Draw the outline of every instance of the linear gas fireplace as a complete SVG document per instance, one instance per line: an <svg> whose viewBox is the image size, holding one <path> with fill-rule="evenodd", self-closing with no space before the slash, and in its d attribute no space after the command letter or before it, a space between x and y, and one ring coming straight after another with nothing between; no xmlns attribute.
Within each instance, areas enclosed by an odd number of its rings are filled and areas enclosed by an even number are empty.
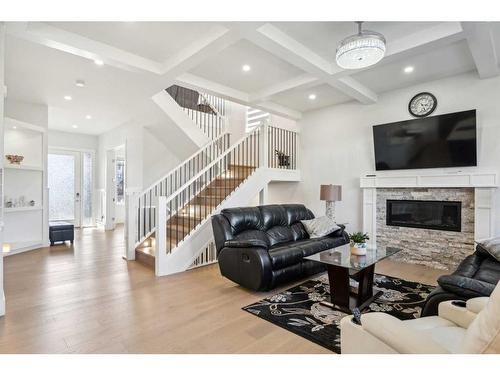
<svg viewBox="0 0 500 375"><path fill-rule="evenodd" d="M413 200L392 200L388 199L386 205L386 224L389 226L394 226L420 228L428 229L461 232L461 213L462 203L455 201L435 201Z"/></svg>

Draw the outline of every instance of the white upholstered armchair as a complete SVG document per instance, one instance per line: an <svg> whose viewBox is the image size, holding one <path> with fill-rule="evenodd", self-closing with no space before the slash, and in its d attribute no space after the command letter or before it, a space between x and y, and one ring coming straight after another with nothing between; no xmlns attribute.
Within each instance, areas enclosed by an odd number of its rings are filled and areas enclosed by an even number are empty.
<svg viewBox="0 0 500 375"><path fill-rule="evenodd" d="M361 325L354 324L350 315L341 320L341 346L342 354L396 353L415 354L485 353L500 353L500 282L489 297L475 298L468 300L465 307L454 306L451 301L442 302L439 306L439 315L410 320L402 321L390 315L378 312L363 314L361 318Z"/></svg>

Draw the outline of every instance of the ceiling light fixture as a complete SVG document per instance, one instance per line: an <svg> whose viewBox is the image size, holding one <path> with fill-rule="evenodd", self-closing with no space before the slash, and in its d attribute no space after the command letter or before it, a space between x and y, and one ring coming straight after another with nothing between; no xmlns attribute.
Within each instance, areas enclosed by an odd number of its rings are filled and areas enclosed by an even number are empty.
<svg viewBox="0 0 500 375"><path fill-rule="evenodd" d="M85 81L83 80L76 80L75 85L78 87L85 87Z"/></svg>
<svg viewBox="0 0 500 375"><path fill-rule="evenodd" d="M75 124L71 126L73 127L72 128L76 129L77 128L79 127Z"/></svg>
<svg viewBox="0 0 500 375"><path fill-rule="evenodd" d="M11 128L15 130L16 128L17 130L17 126L15 125Z"/></svg>
<svg viewBox="0 0 500 375"><path fill-rule="evenodd" d="M71 101L72 99L73 98L69 95L65 95L64 98L66 101Z"/></svg>
<svg viewBox="0 0 500 375"><path fill-rule="evenodd" d="M245 64L245 65L242 66L242 70L245 72L249 72L251 69L250 65Z"/></svg>
<svg viewBox="0 0 500 375"><path fill-rule="evenodd" d="M92 119L92 116L91 115L87 115L84 117L88 120Z"/></svg>
<svg viewBox="0 0 500 375"><path fill-rule="evenodd" d="M316 98L316 94L309 94L308 98L311 100L315 100Z"/></svg>
<svg viewBox="0 0 500 375"><path fill-rule="evenodd" d="M407 73L412 73L414 71L414 67L412 66L408 66L404 68L404 72Z"/></svg>
<svg viewBox="0 0 500 375"><path fill-rule="evenodd" d="M341 68L348 69L358 69L367 67L375 64L381 60L384 57L386 49L386 41L383 35L374 31L362 30L362 21L357 21L358 29L358 34L350 36L342 40L337 48L336 55L336 62Z"/></svg>
<svg viewBox="0 0 500 375"><path fill-rule="evenodd" d="M94 63L99 66L105 65L104 64L104 62L102 60L96 59L95 58Z"/></svg>

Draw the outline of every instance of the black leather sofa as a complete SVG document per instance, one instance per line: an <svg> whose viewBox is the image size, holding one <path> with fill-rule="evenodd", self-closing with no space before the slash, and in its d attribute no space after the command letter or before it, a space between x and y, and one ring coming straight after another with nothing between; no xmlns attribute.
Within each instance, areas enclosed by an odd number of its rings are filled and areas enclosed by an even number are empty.
<svg viewBox="0 0 500 375"><path fill-rule="evenodd" d="M312 275L325 270L323 264L302 259L305 257L327 249L349 243L349 235L344 231L344 227L325 237L311 239L300 221L314 218L313 213L303 205L295 204L267 205L255 207L235 208L225 209L219 214L212 216L212 224L221 274L231 280L247 288L254 290L269 290L280 284L294 280L301 277Z"/></svg>
<svg viewBox="0 0 500 375"><path fill-rule="evenodd" d="M427 316L438 315L438 303L449 300L460 300L464 301L475 297L490 296L493 290L500 279L500 263L484 249L478 245L475 252L463 260L455 271L450 275L445 275L438 278L438 282L439 286L431 292L427 298L421 314L422 317Z"/></svg>

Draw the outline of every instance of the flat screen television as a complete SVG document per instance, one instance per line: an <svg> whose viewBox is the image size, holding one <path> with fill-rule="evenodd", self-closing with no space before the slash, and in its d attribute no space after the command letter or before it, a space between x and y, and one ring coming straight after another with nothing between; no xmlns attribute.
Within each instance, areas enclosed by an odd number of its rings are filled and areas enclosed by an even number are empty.
<svg viewBox="0 0 500 375"><path fill-rule="evenodd" d="M375 155L376 170L392 170L430 168L464 167L477 165L476 126L476 110L469 110L460 112L446 114L418 119L373 126L373 131Z"/></svg>

